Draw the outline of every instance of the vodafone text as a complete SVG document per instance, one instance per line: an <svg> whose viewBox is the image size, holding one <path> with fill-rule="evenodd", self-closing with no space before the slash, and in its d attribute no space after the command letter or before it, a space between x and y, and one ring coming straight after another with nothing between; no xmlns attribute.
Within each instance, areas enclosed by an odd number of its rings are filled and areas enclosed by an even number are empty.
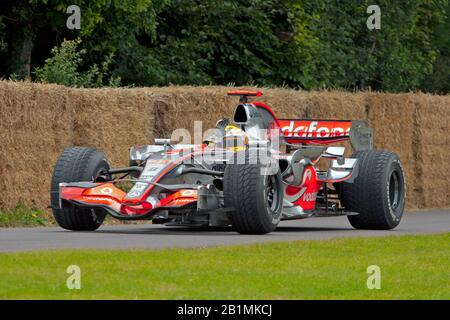
<svg viewBox="0 0 450 320"><path fill-rule="evenodd" d="M283 125L281 129L286 137L317 137L321 138L346 136L350 133L351 122L345 122L323 121L303 121L291 120L289 121L280 121Z"/></svg>

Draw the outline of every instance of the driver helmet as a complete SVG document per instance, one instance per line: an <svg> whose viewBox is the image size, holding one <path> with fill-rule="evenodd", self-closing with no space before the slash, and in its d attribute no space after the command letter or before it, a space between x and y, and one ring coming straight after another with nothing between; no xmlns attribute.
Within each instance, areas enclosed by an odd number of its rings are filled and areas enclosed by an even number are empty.
<svg viewBox="0 0 450 320"><path fill-rule="evenodd" d="M208 146L210 147L212 146L213 147L221 144L226 133L225 127L226 128L230 122L231 121L227 118L222 118L216 123L214 132L211 135L207 136L203 142L204 143Z"/></svg>
<svg viewBox="0 0 450 320"><path fill-rule="evenodd" d="M246 149L248 145L249 139L247 134L241 127L234 124L228 124L225 128L225 134L223 138L223 148L230 149L234 151L241 151Z"/></svg>

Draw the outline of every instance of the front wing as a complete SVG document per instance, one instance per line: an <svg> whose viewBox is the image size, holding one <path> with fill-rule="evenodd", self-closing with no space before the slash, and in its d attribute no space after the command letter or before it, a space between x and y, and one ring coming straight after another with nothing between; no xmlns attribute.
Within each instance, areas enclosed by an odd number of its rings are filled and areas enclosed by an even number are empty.
<svg viewBox="0 0 450 320"><path fill-rule="evenodd" d="M150 218L160 210L174 210L185 209L197 204L198 198L198 190L194 189L181 189L161 199L150 195L146 200L139 203L128 203L125 200L126 193L110 182L103 183L83 182L77 182L75 183L60 183L60 208L67 202L79 206L91 208L102 208L106 210L113 216L119 219L141 219Z"/></svg>

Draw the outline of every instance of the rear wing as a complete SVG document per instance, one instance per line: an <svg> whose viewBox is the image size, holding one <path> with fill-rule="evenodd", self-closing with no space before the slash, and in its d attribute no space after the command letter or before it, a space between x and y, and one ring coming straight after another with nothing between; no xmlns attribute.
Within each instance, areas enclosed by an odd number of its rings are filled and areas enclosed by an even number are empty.
<svg viewBox="0 0 450 320"><path fill-rule="evenodd" d="M362 150L369 150L373 148L373 130L367 126L366 121L340 120L322 120L300 119L278 119L278 123L285 138L287 143L294 144L332 144L350 140L352 147L355 151Z"/></svg>
<svg viewBox="0 0 450 320"><path fill-rule="evenodd" d="M366 121L344 120L324 120L302 119L277 119L271 108L262 102L257 101L248 104L248 97L259 97L263 94L259 91L235 90L227 93L231 96L240 96L240 103L236 108L233 118L234 122L242 125L248 122L254 115L249 108L254 107L260 110L264 110L263 114L266 121L272 122L281 129L283 135L287 143L292 144L319 144L326 145L350 140L353 150L357 151L362 150L369 150L373 148L373 130L367 126Z"/></svg>

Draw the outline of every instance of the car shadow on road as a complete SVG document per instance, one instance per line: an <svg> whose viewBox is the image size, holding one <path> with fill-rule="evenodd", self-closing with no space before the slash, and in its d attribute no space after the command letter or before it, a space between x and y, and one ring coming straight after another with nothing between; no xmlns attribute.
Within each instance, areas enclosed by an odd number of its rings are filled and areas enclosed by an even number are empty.
<svg viewBox="0 0 450 320"><path fill-rule="evenodd" d="M311 232L330 231L351 231L355 230L351 228L339 227L308 227L288 226L281 226L283 227L279 227L274 231L275 233L282 232Z"/></svg>
<svg viewBox="0 0 450 320"><path fill-rule="evenodd" d="M112 234L129 234L156 235L199 235L206 236L223 235L234 234L234 231L231 227L227 228L215 228L207 227L203 228L199 227L167 227L161 226L163 227L139 228L132 228L98 229L95 233Z"/></svg>
<svg viewBox="0 0 450 320"><path fill-rule="evenodd" d="M125 225L124 228L104 229L99 229L94 233L107 234L150 235L165 235L172 236L176 235L185 236L234 236L239 235L230 227L159 227L131 228ZM277 235L277 234L299 232L297 233L312 232L337 231L350 231L354 230L350 228L322 227L309 227L287 226L278 227L274 232L264 235L264 236ZM252 236L251 234L246 236Z"/></svg>

